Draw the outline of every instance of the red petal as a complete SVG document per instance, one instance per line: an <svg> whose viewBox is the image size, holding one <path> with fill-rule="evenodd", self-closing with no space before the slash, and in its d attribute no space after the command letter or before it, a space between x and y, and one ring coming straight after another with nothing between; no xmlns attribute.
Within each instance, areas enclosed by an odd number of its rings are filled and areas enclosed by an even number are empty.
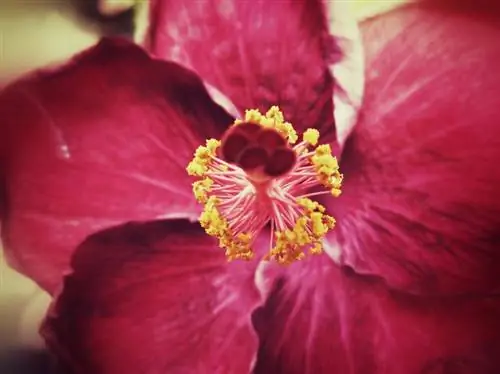
<svg viewBox="0 0 500 374"><path fill-rule="evenodd" d="M341 169L345 176L344 193L339 199L329 201L330 209L337 219L338 226L334 233L342 247L342 261L361 273L371 273L382 277L393 287L416 293L457 293L497 288L500 284L498 273L500 266L500 200L498 196L500 185L500 139L499 135L500 107L500 70L496 67L500 57L500 30L497 23L458 12L446 12L441 9L427 9L422 6L394 12L366 23L363 28L369 69L363 114L342 155Z"/></svg>
<svg viewBox="0 0 500 374"><path fill-rule="evenodd" d="M219 107L212 102L196 76L175 64L151 60L139 47L124 41L105 40L98 45L85 52L69 64L55 71L36 74L6 88L0 96L0 119L3 135L10 145L5 156L7 201L7 209L3 235L8 253L17 269L35 280L49 292L53 292L74 248L88 235L101 229L131 220L144 220L170 216L194 218L198 207L192 196L190 183L185 168L195 149L206 137L218 136L232 119Z"/></svg>
<svg viewBox="0 0 500 374"><path fill-rule="evenodd" d="M257 337L251 325L251 314L261 300L254 282L255 263L235 262L228 264L222 250L197 225L182 221L161 221L142 224L129 224L94 235L78 248L72 262L74 272L65 279L63 291L54 304L42 330L50 349L55 353L62 367L72 373L119 374L155 373L212 374L216 373L239 374L249 373L255 358L257 347Z"/></svg>
<svg viewBox="0 0 500 374"><path fill-rule="evenodd" d="M457 11L466 12L470 14L480 14L483 16L497 16L500 9L500 3L496 0L418 0L423 3L424 3L428 6L434 6L451 11Z"/></svg>
<svg viewBox="0 0 500 374"><path fill-rule="evenodd" d="M231 0L226 1L202 0L187 2L156 0L151 3L151 24L146 43L152 52L161 57L179 62L194 69L209 83L228 96L240 111L250 108L266 110L273 105L279 105L289 120L300 130L315 126L331 132L334 128L332 95L334 83L329 68L338 63L343 56L339 49L339 43L333 32L334 25L329 25L322 0L247 1ZM343 35L339 29L334 31ZM332 2L327 1L329 8Z"/></svg>
<svg viewBox="0 0 500 374"><path fill-rule="evenodd" d="M483 298L424 298L389 292L382 282L339 269L324 257L316 257L291 266L287 275L277 282L265 306L257 312L254 319L261 341L255 374L327 374L331 373L354 374L432 374L456 373L465 374L491 374L500 372L500 301L499 297Z"/></svg>

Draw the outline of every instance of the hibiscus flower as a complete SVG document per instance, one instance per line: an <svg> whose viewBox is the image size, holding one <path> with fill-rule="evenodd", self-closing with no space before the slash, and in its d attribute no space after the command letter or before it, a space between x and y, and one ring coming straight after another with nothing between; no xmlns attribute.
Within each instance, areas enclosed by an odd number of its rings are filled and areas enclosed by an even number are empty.
<svg viewBox="0 0 500 374"><path fill-rule="evenodd" d="M500 300L498 293L500 202L496 195L500 175L494 163L500 159L499 140L494 136L500 108L500 74L493 68L500 57L498 8L482 6L482 2L416 4L368 21L362 27L366 66L366 89L359 116L355 116L360 91L355 67L360 46L345 36L342 18L332 7L340 2L214 2L206 0L180 4L154 1L146 47L156 60L128 41L105 40L58 70L39 72L5 88L0 96L3 180L2 234L11 263L54 295L54 301L41 331L63 370L72 373L149 373L397 374L446 373L487 374L500 372ZM185 171L194 151L208 139L234 140L235 127L229 127L246 108L263 111L277 104L299 135L313 127L338 156L344 179L341 197L316 196L338 223L321 242L324 252L286 265L260 259L269 250L271 233L265 226L255 238L253 260L228 262L219 241L206 234L197 221L202 208L192 194L193 177ZM236 149L232 154L251 180L256 170L240 160L245 155ZM290 163L276 174L286 178ZM260 166L266 170L270 148ZM251 226L253 215L240 222ZM245 145L256 139L243 136Z"/></svg>

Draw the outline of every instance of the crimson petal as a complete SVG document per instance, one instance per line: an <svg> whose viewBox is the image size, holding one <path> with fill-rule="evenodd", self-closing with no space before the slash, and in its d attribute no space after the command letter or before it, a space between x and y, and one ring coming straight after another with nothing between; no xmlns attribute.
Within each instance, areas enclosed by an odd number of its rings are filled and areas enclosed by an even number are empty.
<svg viewBox="0 0 500 374"><path fill-rule="evenodd" d="M250 108L266 110L273 105L279 105L286 117L299 130L315 126L331 133L334 129L333 108L334 81L331 69L349 56L350 62L343 71L337 71L343 78L343 90L338 89L335 93L345 93L349 98L354 91L350 105L359 100L363 72L359 65L361 61L356 43L348 43L354 35L348 22L337 22L329 14L334 13L336 18L342 17L349 18L338 6L343 1L299 0L267 1L213 0L201 0L190 2L156 0L151 2L151 25L148 32L146 44L153 53L160 57L174 60L192 68L207 82L225 94L240 111ZM349 125L341 124L342 132L348 132ZM340 48L341 44L349 50L345 52Z"/></svg>
<svg viewBox="0 0 500 374"><path fill-rule="evenodd" d="M327 257L320 256L292 265L288 272L277 281L264 307L255 313L254 319L260 339L260 350L254 374L328 374L332 373L353 374L491 374L500 372L500 296L479 298L472 297L438 298L413 296L389 291L382 280L357 275L348 269L342 269L332 264Z"/></svg>
<svg viewBox="0 0 500 374"><path fill-rule="evenodd" d="M363 114L342 154L341 169L345 176L344 193L340 198L327 203L337 219L338 227L332 234L339 243L342 251L341 263L350 265L359 273L371 273L384 278L391 287L415 293L461 293L496 289L500 284L498 270L500 266L500 199L497 192L500 187L500 169L496 166L500 161L500 72L496 67L500 57L500 13L493 13L485 17L447 8L421 4L382 16L366 23L363 27L369 70Z"/></svg>
<svg viewBox="0 0 500 374"><path fill-rule="evenodd" d="M175 216L195 219L199 208L192 196L190 183L185 168L195 149L207 137L218 136L232 120L223 109L211 101L201 82L194 74L175 64L153 60L137 46L129 42L105 39L95 47L88 50L60 69L35 74L9 86L0 95L1 137L7 142L7 149L3 149L2 162L5 194L2 225L5 248L13 266L51 292L55 291L74 248L87 236L101 229L132 220L143 220Z"/></svg>
<svg viewBox="0 0 500 374"><path fill-rule="evenodd" d="M134 223L107 230L91 237L77 249L72 260L73 273L65 278L63 290L54 303L41 331L63 370L76 374L135 374L139 373L212 374L216 373L235 374L249 373L254 362L257 349L257 337L251 325L251 313L259 304L261 299L254 282L255 263L237 262L228 264L222 250L216 247L214 240L205 234L199 226L182 220L170 220L145 223Z"/></svg>

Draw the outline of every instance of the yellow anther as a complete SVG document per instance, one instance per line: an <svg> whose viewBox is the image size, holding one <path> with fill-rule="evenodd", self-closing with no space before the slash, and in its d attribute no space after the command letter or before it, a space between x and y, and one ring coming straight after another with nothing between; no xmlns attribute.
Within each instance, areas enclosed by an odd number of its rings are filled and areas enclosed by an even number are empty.
<svg viewBox="0 0 500 374"><path fill-rule="evenodd" d="M315 169L318 176L318 181L324 186L330 189L332 195L336 197L340 194L340 189L342 180L342 176L339 172L339 167L337 159L331 154L331 147L327 144L317 146L311 158L311 162Z"/></svg>
<svg viewBox="0 0 500 374"><path fill-rule="evenodd" d="M308 198L300 198L296 200L298 201L297 202L300 206L304 208L306 214L309 214L314 211L318 211L322 213L326 211L325 207L320 204L319 203Z"/></svg>
<svg viewBox="0 0 500 374"><path fill-rule="evenodd" d="M283 232L276 232L276 242L275 247L271 249L268 257L272 258L282 265L288 265L305 257L301 246L296 242L296 236L294 232L290 230L287 230Z"/></svg>
<svg viewBox="0 0 500 374"><path fill-rule="evenodd" d="M320 156L321 155L331 155L331 148L329 144L322 144L317 147L315 151L316 155Z"/></svg>
<svg viewBox="0 0 500 374"><path fill-rule="evenodd" d="M325 223L329 229L333 229L335 227L336 221L333 217L328 215L324 215L323 218L324 225Z"/></svg>
<svg viewBox="0 0 500 374"><path fill-rule="evenodd" d="M234 239L227 242L225 246L226 250L225 253L226 257L230 260L240 259L249 260L254 257L254 252L252 251L251 246L253 238L249 234L245 233L239 233Z"/></svg>
<svg viewBox="0 0 500 374"><path fill-rule="evenodd" d="M328 228L323 222L323 214L320 212L312 212L311 215L312 230L313 234L317 237L322 237L327 234Z"/></svg>
<svg viewBox="0 0 500 374"><path fill-rule="evenodd" d="M310 243L312 239L309 233L308 232L307 226L308 224L308 220L306 216L303 216L298 219L296 225L295 223L294 231L296 238L297 243L301 246L304 246Z"/></svg>
<svg viewBox="0 0 500 374"><path fill-rule="evenodd" d="M321 155L313 155L312 157L316 165L325 169L331 170L335 170L338 169L338 163L335 157L330 154L323 154Z"/></svg>
<svg viewBox="0 0 500 374"><path fill-rule="evenodd" d="M199 218L200 224L208 235L218 238L220 247L224 249L228 260L241 259L249 260L253 257L254 253L251 247L253 238L249 234L241 233L235 236L232 234L227 221L220 213L217 208L218 200L212 196L205 201L204 209ZM204 182L208 185L211 185L210 182ZM210 178L205 178L202 183Z"/></svg>
<svg viewBox="0 0 500 374"><path fill-rule="evenodd" d="M193 160L189 163L186 169L189 175L203 177L208 170L209 165L213 157L215 157L217 148L220 146L220 141L215 139L208 139L206 142L206 146L199 146L195 151Z"/></svg>
<svg viewBox="0 0 500 374"><path fill-rule="evenodd" d="M321 242L317 242L310 248L309 253L313 255L321 254L323 250L323 247Z"/></svg>
<svg viewBox="0 0 500 374"><path fill-rule="evenodd" d="M244 122L248 122L256 124L261 126L265 128L273 128L279 133L287 139L290 144L295 144L298 138L297 134L291 123L285 121L283 114L277 106L272 106L264 116L259 110L255 109L247 110L245 113L245 121L235 120L234 125L240 124Z"/></svg>
<svg viewBox="0 0 500 374"><path fill-rule="evenodd" d="M188 173L188 175L202 177L208 170L207 166L206 165L201 163L196 160L192 160L188 165L186 169Z"/></svg>
<svg viewBox="0 0 500 374"><path fill-rule="evenodd" d="M317 145L319 137L320 134L318 130L310 128L306 130L303 135L303 140L313 146Z"/></svg>
<svg viewBox="0 0 500 374"><path fill-rule="evenodd" d="M276 232L276 242L275 247L271 249L268 257L274 259L281 264L287 265L295 261L303 259L305 256L304 250L308 247L311 254L317 254L322 252L322 246L321 241L328 232L335 224L334 218L325 214L325 207L318 203L307 198L301 198L296 201L304 210L304 215L298 218L293 228L280 232Z"/></svg>
<svg viewBox="0 0 500 374"><path fill-rule="evenodd" d="M211 156L215 156L216 151L221 144L220 140L215 139L211 138L213 139L208 139L206 142L206 147L210 155Z"/></svg>
<svg viewBox="0 0 500 374"><path fill-rule="evenodd" d="M296 143L298 136L296 132L291 123L285 121L283 114L277 106L272 106L267 112L265 117L273 122L273 127L287 139L290 144Z"/></svg>
<svg viewBox="0 0 500 374"><path fill-rule="evenodd" d="M260 112L258 109L251 109L245 111L245 121L257 124L261 124L262 120L265 118Z"/></svg>
<svg viewBox="0 0 500 374"><path fill-rule="evenodd" d="M216 206L218 200L214 197L209 197L205 204L204 209L200 216L199 220L201 225L209 235L218 237L227 230L227 223L223 217L220 214Z"/></svg>
<svg viewBox="0 0 500 374"><path fill-rule="evenodd" d="M339 197L341 195L342 191L338 188L332 188L330 191L332 196L335 197Z"/></svg>
<svg viewBox="0 0 500 374"><path fill-rule="evenodd" d="M208 194L213 184L213 180L211 178L207 177L203 179L198 181L197 181L192 184L193 188L193 193L197 201L203 204L205 204L208 200Z"/></svg>
<svg viewBox="0 0 500 374"><path fill-rule="evenodd" d="M285 122L284 119L283 113L281 111L278 106L272 106L267 112L265 116L266 116L266 118L272 119L277 123L281 123Z"/></svg>

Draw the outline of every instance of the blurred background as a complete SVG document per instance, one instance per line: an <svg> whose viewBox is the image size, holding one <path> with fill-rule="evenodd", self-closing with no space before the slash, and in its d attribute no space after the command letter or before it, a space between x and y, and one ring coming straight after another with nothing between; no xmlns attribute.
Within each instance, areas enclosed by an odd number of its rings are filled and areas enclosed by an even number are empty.
<svg viewBox="0 0 500 374"><path fill-rule="evenodd" d="M75 53L94 44L100 36L113 35L139 39L147 23L147 0L0 0L0 87L30 70L63 61ZM46 373L48 369L48 359L43 350L43 343L38 335L38 327L51 299L32 282L8 267L0 245L0 374ZM360 21L367 18L400 5L405 0L366 0L362 1L348 0L352 5L353 12Z"/></svg>

